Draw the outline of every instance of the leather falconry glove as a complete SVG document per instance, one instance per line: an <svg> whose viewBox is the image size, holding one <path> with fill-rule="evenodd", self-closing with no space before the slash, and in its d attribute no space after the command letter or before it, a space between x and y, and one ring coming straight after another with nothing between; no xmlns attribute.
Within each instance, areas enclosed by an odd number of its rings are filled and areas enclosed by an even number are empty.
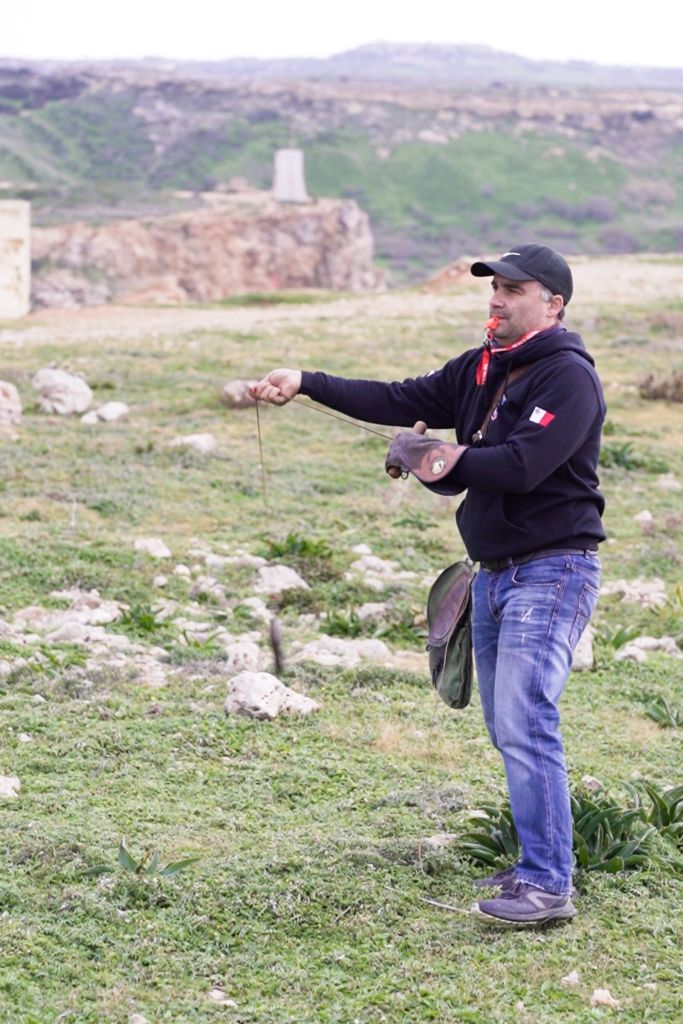
<svg viewBox="0 0 683 1024"><path fill-rule="evenodd" d="M461 491L462 487L441 488L438 483L449 475L468 446L444 442L423 436L427 428L423 421L418 421L412 430L399 433L394 439L388 451L385 462L386 472L394 478L412 473L420 482L439 493L453 494Z"/></svg>

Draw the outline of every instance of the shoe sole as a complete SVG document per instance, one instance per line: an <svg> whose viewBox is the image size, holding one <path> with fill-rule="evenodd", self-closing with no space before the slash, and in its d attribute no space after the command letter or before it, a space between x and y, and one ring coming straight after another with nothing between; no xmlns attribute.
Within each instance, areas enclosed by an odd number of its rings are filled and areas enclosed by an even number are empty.
<svg viewBox="0 0 683 1024"><path fill-rule="evenodd" d="M480 909L479 904L475 902L471 909L471 915L476 919L486 924L506 928L531 928L540 927L550 923L571 920L577 913L576 909L570 902L565 906L546 911L538 911L535 916L512 919L500 917L486 913Z"/></svg>

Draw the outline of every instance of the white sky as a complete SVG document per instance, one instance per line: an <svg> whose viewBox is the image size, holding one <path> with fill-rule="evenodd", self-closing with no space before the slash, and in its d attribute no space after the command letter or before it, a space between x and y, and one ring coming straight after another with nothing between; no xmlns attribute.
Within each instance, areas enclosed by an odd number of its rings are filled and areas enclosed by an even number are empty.
<svg viewBox="0 0 683 1024"><path fill-rule="evenodd" d="M341 0L337 5L325 0L132 0L103 3L93 0L6 0L0 23L0 56L25 58L96 59L153 56L214 60L232 57L325 56L374 41L476 43L538 59L568 60L577 59L603 63L681 67L681 45L674 0L649 0L629 13L624 0L570 0L554 5L538 0L421 0L409 3L404 0Z"/></svg>

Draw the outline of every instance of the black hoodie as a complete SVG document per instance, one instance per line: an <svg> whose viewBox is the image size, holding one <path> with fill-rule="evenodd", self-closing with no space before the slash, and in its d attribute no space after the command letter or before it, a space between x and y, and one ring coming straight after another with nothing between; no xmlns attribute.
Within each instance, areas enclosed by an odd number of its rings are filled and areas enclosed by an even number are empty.
<svg viewBox="0 0 683 1024"><path fill-rule="evenodd" d="M484 348L472 349L425 376L392 383L350 379L303 371L301 393L341 412L373 423L409 426L421 418L433 429L454 428L459 444L469 444L484 420L494 395L510 369L524 365L525 371L508 385L481 444L468 448L449 477L434 488L445 494L468 489L455 517L469 555L474 560L493 560L549 548L593 548L606 537L600 521L605 502L598 489L597 467L605 405L599 378L579 335L559 325L542 332L511 352L493 350L486 386L476 385L476 370Z"/></svg>

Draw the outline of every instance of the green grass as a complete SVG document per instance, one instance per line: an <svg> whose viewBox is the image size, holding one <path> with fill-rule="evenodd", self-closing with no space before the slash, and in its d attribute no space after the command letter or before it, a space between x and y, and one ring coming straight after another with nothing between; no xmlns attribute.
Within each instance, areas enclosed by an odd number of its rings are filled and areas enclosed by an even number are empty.
<svg viewBox="0 0 683 1024"><path fill-rule="evenodd" d="M336 318L328 303L298 319L293 305L272 323L254 306L252 330L234 331L227 308L222 326L183 334L170 328L121 338L105 331L59 343L26 331L20 348L0 340L0 378L16 382L26 407L18 441L0 446L0 620L29 604L63 608L53 590L90 586L130 607L124 621L108 628L165 648L172 677L162 689L148 689L122 671L85 669L86 648L35 640L22 647L0 636L0 661L25 658L0 685L0 773L21 778L20 798L0 803L0 1020L4 1024L125 1023L135 1011L154 1021L211 1022L219 1017L247 1024L402 1024L410 1022L584 1024L612 1015L589 1007L592 989L610 987L626 1024L674 1022L680 1014L680 879L662 865L581 880L578 917L570 926L520 935L482 930L467 914L477 870L454 846L431 852L422 840L441 831L462 833L473 808L503 803L505 786L499 757L488 741L476 702L458 714L436 704L424 671L374 665L351 671L293 664L294 642L312 640L326 617L338 634L355 633L354 611L365 601L388 600L388 645L421 655L425 642L415 621L427 594L422 579L463 554L451 520L455 503L384 475L385 441L296 404L261 412L269 507L262 505L255 413L226 411L218 401L222 381L287 363L384 378L418 373L479 339L481 317L454 295L448 319L418 302L415 312L381 316L366 298L354 317ZM573 786L590 773L612 788L641 776L660 788L682 783L680 729L663 729L645 715L646 695L680 709L683 693L679 662L660 654L641 665L615 661L619 628L670 636L680 634L681 536L678 495L658 490L651 465L618 457L601 471L610 541L602 548L606 577L661 574L671 601L657 612L605 598L596 612L596 671L572 676L563 701L563 728ZM268 723L225 717L226 666L212 641L188 647L157 615L161 596L189 609L188 585L173 575L165 591L152 586L161 565L132 549L138 536L162 536L178 562L191 563L194 537L221 553L245 549L297 566L312 590L280 602L288 684L320 701L321 711L309 718ZM671 357L650 329L667 308L647 309L636 296L632 306L605 311L578 304L574 316L592 324L589 338L608 391L611 451L665 458L670 471L683 480L683 408L639 398L636 383L641 373L663 371ZM82 370L100 400L123 398L132 407L129 422L93 428L37 412L31 392L31 374L53 360ZM254 571L230 566L220 575L229 607L204 602L197 611L213 628L260 629L241 604L254 586ZM345 575L360 542L419 576L379 596ZM122 838L137 863L156 850L161 864L199 858L176 877L143 876L116 863ZM177 434L211 430L220 442L219 457L206 459L166 447ZM632 517L647 506L657 529L644 537ZM237 1008L214 1006L206 996L218 986ZM650 338L647 346L613 345L625 336ZM567 988L560 979L576 968L579 987ZM301 610L324 617L316 626L299 619ZM105 863L112 871L98 878L86 872Z"/></svg>

